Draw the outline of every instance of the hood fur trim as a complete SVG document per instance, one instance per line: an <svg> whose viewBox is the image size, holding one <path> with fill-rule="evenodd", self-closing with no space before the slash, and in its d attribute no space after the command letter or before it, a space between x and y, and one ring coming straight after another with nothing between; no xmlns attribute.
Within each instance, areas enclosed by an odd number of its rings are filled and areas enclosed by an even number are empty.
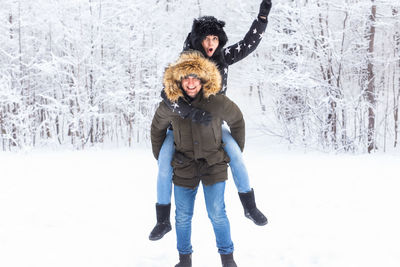
<svg viewBox="0 0 400 267"><path fill-rule="evenodd" d="M182 53L176 62L169 65L165 71L163 80L164 90L168 99L172 102L176 102L179 98L184 96L181 87L181 80L191 74L195 74L202 82L202 91L205 98L218 93L221 89L221 76L217 67L214 63L207 59L198 51L191 50Z"/></svg>

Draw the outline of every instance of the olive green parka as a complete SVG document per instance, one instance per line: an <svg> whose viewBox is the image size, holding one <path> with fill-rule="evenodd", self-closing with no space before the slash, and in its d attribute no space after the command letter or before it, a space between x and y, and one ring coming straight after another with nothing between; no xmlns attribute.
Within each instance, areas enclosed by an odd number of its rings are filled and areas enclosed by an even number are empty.
<svg viewBox="0 0 400 267"><path fill-rule="evenodd" d="M164 90L171 101L176 101L180 96L194 107L210 112L213 120L207 125L195 123L189 118L182 119L179 115L175 113L162 101L159 105L152 120L151 131L151 138L153 153L157 160L166 135L166 131L171 123L173 129L175 146L175 152L172 163L173 169L173 182L177 185L190 188L196 188L201 180L205 186L227 180L227 165L229 158L223 148L222 137L222 126L223 120L227 123L231 131L232 136L243 151L245 136L245 125L242 113L236 104L224 95L215 95L220 89L221 77L216 65L202 56L200 52L191 51L182 53L177 62L168 66L164 74ZM186 96L181 88L181 80L189 75L196 75L202 82L202 88L196 97L192 99Z"/></svg>

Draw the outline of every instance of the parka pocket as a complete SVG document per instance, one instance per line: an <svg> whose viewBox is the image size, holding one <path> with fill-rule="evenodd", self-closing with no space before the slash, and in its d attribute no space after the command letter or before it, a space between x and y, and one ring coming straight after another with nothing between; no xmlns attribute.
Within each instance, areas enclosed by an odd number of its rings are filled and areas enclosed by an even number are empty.
<svg viewBox="0 0 400 267"><path fill-rule="evenodd" d="M179 129L178 129L173 132L175 133L174 140L177 147L180 147L181 143L181 134Z"/></svg>
<svg viewBox="0 0 400 267"><path fill-rule="evenodd" d="M221 146L222 142L222 133L221 122L216 122L211 125L212 131L213 137L214 135L214 140L215 144L217 147Z"/></svg>
<svg viewBox="0 0 400 267"><path fill-rule="evenodd" d="M209 166L211 166L218 163L229 163L230 161L230 159L227 154L224 150L225 149L221 148L220 149L211 155L209 155L206 159L207 162Z"/></svg>
<svg viewBox="0 0 400 267"><path fill-rule="evenodd" d="M218 136L215 128L213 126L212 129L213 132L215 145L218 145Z"/></svg>
<svg viewBox="0 0 400 267"><path fill-rule="evenodd" d="M195 169L194 160L185 156L184 154L178 151L175 151L174 157L171 163L175 175L182 178L192 178L196 176Z"/></svg>

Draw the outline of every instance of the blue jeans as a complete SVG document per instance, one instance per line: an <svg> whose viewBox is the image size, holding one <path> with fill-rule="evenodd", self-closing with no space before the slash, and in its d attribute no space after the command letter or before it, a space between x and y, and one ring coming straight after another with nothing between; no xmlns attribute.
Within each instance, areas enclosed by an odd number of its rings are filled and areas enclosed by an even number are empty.
<svg viewBox="0 0 400 267"><path fill-rule="evenodd" d="M232 136L230 132L227 128L223 126L222 129L222 140L225 145L224 148L230 159L230 163L229 164L234 181L237 188L238 192L245 193L251 191L247 169L244 163L243 157L240 148L237 143Z"/></svg>
<svg viewBox="0 0 400 267"><path fill-rule="evenodd" d="M234 246L231 238L229 221L226 214L224 198L225 182L221 182L207 186L203 185L204 197L205 199L208 216L211 221L215 234L217 247L220 254L229 254L233 252ZM175 185L174 188L174 193L176 209L176 214L175 221L177 240L177 248L180 254L190 254L193 252L191 242L191 225L193 214L195 199L198 188L193 189L182 187Z"/></svg>
<svg viewBox="0 0 400 267"><path fill-rule="evenodd" d="M171 165L172 159L175 151L173 131L167 129L166 137L164 141L159 154L158 163L157 189L157 204L171 204L172 180L173 169Z"/></svg>
<svg viewBox="0 0 400 267"><path fill-rule="evenodd" d="M173 131L168 130L163 144L161 148L158 160L158 166L159 168L157 180L157 204L169 204L171 201L172 175L173 171L171 163L175 149L174 146L174 142ZM244 163L241 151L238 145L231 135L228 129L223 126L222 129L222 139L225 145L224 148L230 159L230 163L229 163L234 181L237 188L238 192L243 193L251 191L247 169Z"/></svg>

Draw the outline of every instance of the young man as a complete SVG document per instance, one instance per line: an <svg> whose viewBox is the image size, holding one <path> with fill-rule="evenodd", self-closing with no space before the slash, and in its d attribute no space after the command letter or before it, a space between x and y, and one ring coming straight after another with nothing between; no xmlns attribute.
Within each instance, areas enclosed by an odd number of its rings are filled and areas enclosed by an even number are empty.
<svg viewBox="0 0 400 267"><path fill-rule="evenodd" d="M260 6L258 17L252 24L244 39L235 44L225 48L224 47L228 39L223 29L225 23L211 16L207 16L194 20L192 28L185 42L184 51L191 49L199 51L207 58L213 61L216 65L222 77L221 86L222 89L217 94L226 94L227 86L228 69L229 65L236 63L254 51L260 42L267 25L268 21L267 19L272 5L270 0L263 0ZM149 235L149 240L158 240L171 230L170 219L171 186L172 172L171 162L174 149L174 137L172 131L168 130L158 161L159 170L157 181L157 201L156 205L157 223ZM222 138L225 145L224 148L231 160L230 165L234 181L239 193L239 196L244 209L245 216L253 221L256 225L263 225L267 224L267 219L256 206L254 192L250 185L248 173L241 154L241 150L228 130L224 127L222 131ZM183 118L189 118L196 123L207 124L212 118L212 114L200 107L194 107L186 102L183 98L171 99L163 89L162 96L166 105L175 113Z"/></svg>
<svg viewBox="0 0 400 267"><path fill-rule="evenodd" d="M182 118L171 110L165 102L161 102L154 116L151 127L151 137L153 153L156 159L158 159L169 125L172 124L175 143L175 150L172 161L175 204L176 208L176 224L177 245L180 261L175 267L191 267L191 256L192 252L191 237L191 227L195 198L200 182L202 182L207 211L213 227L223 267L237 267L233 257L233 243L231 239L229 221L225 211L224 194L229 158L223 148L222 137L222 122L226 122L230 129L232 136L242 151L244 147L245 133L245 126L243 116L238 106L222 94L216 95L220 90L221 77L216 65L205 58L197 51L183 53L177 61L166 69L164 76L164 83L165 91L169 98L174 99L181 98L193 107L201 109L210 113L212 117L208 124L195 123L189 118Z"/></svg>

